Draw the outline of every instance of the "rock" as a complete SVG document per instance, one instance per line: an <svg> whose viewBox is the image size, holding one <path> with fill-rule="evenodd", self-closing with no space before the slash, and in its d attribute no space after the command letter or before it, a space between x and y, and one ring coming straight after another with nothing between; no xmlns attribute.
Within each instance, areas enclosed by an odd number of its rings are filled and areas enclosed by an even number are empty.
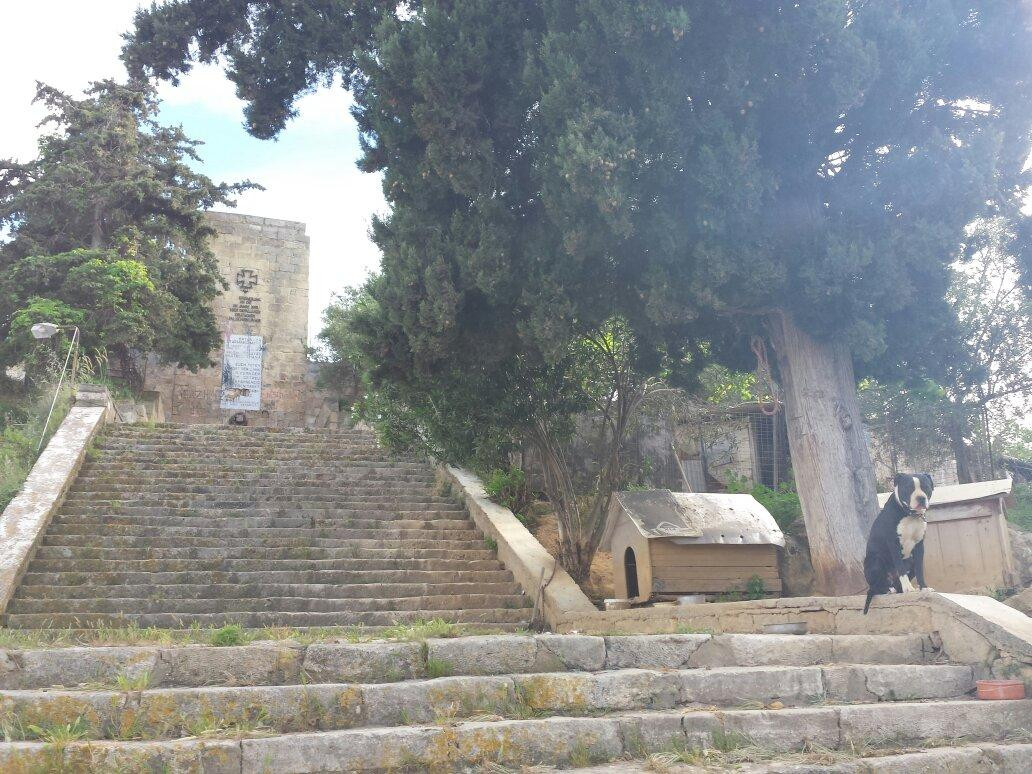
<svg viewBox="0 0 1032 774"><path fill-rule="evenodd" d="M781 711L733 711L722 713L725 733L739 735L745 741L763 748L781 751L796 750L805 745L818 745L835 749L839 744L839 725L837 708L805 708Z"/></svg>
<svg viewBox="0 0 1032 774"><path fill-rule="evenodd" d="M742 666L790 665L805 666L830 662L832 654L831 637L821 635L811 636L749 634L722 634L713 637L701 645L689 659L689 665L693 667L709 667L735 665Z"/></svg>
<svg viewBox="0 0 1032 774"><path fill-rule="evenodd" d="M827 667L822 669L825 691L829 699L846 702L897 701L937 698L957 698L963 696L974 689L974 677L971 667L959 665L914 666L908 665L863 665Z"/></svg>
<svg viewBox="0 0 1032 774"><path fill-rule="evenodd" d="M242 754L242 767L236 770L248 772L291 772L295 774L343 771L390 771L411 768L413 761L425 760L432 743L442 732L438 729L401 727L300 734L286 738L281 736L238 741Z"/></svg>
<svg viewBox="0 0 1032 774"><path fill-rule="evenodd" d="M505 714L516 703L512 680L507 677L480 676L476 677L451 677L434 680L361 686L366 724L375 726L408 725L418 723L431 723L480 714Z"/></svg>
<svg viewBox="0 0 1032 774"><path fill-rule="evenodd" d="M655 636L611 636L605 638L605 669L614 669L639 667L680 669L687 666L689 659L711 636L707 634L672 634Z"/></svg>
<svg viewBox="0 0 1032 774"><path fill-rule="evenodd" d="M1016 729L1032 727L1032 702L1010 701L990 702L940 701L935 704L886 702L864 705L845 705L839 708L843 745L869 739L897 738L901 741L928 739L947 739L964 738L1001 739ZM935 711L928 711L931 705Z"/></svg>
<svg viewBox="0 0 1032 774"><path fill-rule="evenodd" d="M539 646L537 666L540 671L551 671L540 668L549 663L548 653L555 657L554 664L556 671L568 670L595 671L602 669L606 659L607 650L605 641L602 637L582 635L563 635L544 634L534 637Z"/></svg>
<svg viewBox="0 0 1032 774"><path fill-rule="evenodd" d="M308 646L305 652L302 668L309 682L390 682L425 677L425 670L420 643L412 642L390 643L338 644L313 644Z"/></svg>
<svg viewBox="0 0 1032 774"><path fill-rule="evenodd" d="M136 677L145 672L149 672L151 686L163 683L168 666L159 656L158 648L128 647L69 648L35 649L20 651L0 651L0 689L11 690L62 686L69 687L90 683L114 684L118 676Z"/></svg>
<svg viewBox="0 0 1032 774"><path fill-rule="evenodd" d="M1003 601L1005 604L1018 610L1029 616L1032 616L1032 587L1028 587L1015 595Z"/></svg>
<svg viewBox="0 0 1032 774"><path fill-rule="evenodd" d="M786 546L778 551L778 563L782 586L781 595L785 597L801 597L813 595L815 586L815 575L810 557L809 545L800 519L798 523L799 534L794 533L795 525L785 534Z"/></svg>
<svg viewBox="0 0 1032 774"><path fill-rule="evenodd" d="M275 685L297 682L301 663L301 648L287 644L264 643L244 646L179 648L162 649L160 661L168 666L167 684L181 686L228 685Z"/></svg>
<svg viewBox="0 0 1032 774"><path fill-rule="evenodd" d="M831 635L832 661L840 663L883 664L918 664L929 660L937 651L927 635L858 635Z"/></svg>
<svg viewBox="0 0 1032 774"><path fill-rule="evenodd" d="M914 753L876 757L864 760L866 774L951 774L979 774L991 772L995 770L983 756L979 747L971 748L948 748L928 750Z"/></svg>
<svg viewBox="0 0 1032 774"><path fill-rule="evenodd" d="M739 702L745 699L767 703L774 699L780 699L793 703L800 703L824 693L820 668L786 669L782 667L759 667L755 668L719 667L707 670L686 670L678 673L681 690L681 703L728 705L728 697L740 697Z"/></svg>
<svg viewBox="0 0 1032 774"><path fill-rule="evenodd" d="M1009 538L1012 552L1015 562L1015 568L1019 578L1019 585L1026 586L1032 584L1032 532L1026 532L1009 525Z"/></svg>

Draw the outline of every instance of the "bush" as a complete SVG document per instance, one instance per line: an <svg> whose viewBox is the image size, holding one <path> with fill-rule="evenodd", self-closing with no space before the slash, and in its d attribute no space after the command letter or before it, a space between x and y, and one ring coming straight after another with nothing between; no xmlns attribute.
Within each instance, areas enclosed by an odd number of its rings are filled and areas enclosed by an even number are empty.
<svg viewBox="0 0 1032 774"><path fill-rule="evenodd" d="M749 493L768 510L782 531L786 531L802 514L801 504L793 483L789 482L782 482L776 490L761 484L753 484L743 476L736 476L732 474L726 484L728 493Z"/></svg>
<svg viewBox="0 0 1032 774"><path fill-rule="evenodd" d="M1016 527L1025 531L1032 531L1032 483L1015 484L1012 491L1015 505L1007 510L1007 519Z"/></svg>
<svg viewBox="0 0 1032 774"><path fill-rule="evenodd" d="M4 397L0 402L3 412L0 416L0 512L4 509L18 493L38 456L37 449L53 396L52 387L42 389L34 396ZM66 385L59 397L46 433L46 441L50 438L59 426L71 405L73 396L70 388Z"/></svg>
<svg viewBox="0 0 1032 774"><path fill-rule="evenodd" d="M491 500L506 507L516 514L522 513L531 501L524 471L516 466L507 470L496 469L489 472L485 482L485 490Z"/></svg>

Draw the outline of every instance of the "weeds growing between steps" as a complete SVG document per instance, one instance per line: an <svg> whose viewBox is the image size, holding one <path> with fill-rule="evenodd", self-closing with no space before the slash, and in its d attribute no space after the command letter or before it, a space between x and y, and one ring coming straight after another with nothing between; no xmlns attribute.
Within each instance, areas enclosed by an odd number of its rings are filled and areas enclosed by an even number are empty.
<svg viewBox="0 0 1032 774"><path fill-rule="evenodd" d="M194 625L180 630L151 627L145 628L132 624L122 627L96 626L71 629L0 629L0 648L21 649L88 646L183 645L234 646L259 641L291 641L303 645L315 643L340 641L356 643L378 640L391 641L420 641L428 639L503 633L501 629L450 623L440 618L381 628L358 626L296 629L287 627L249 629L233 624L217 628ZM504 633L513 634L524 633L509 631Z"/></svg>

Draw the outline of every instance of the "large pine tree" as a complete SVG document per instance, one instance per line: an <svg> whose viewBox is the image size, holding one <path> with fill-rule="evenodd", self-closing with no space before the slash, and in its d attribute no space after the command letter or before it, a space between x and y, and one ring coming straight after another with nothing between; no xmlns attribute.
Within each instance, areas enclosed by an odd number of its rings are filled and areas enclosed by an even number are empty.
<svg viewBox="0 0 1032 774"><path fill-rule="evenodd" d="M9 238L0 248L0 358L6 365L25 357L33 345L27 329L42 319L81 327L84 347L114 355L127 375L134 375L134 354L155 351L165 361L193 369L210 365L210 353L220 341L210 304L223 285L208 239L215 232L204 222L204 211L218 204L232 204L231 196L252 184L218 184L193 169L199 143L186 137L181 128L163 126L157 121L158 103L153 87L144 82L127 83L95 82L80 99L40 83L35 99L48 109L36 159L23 163L0 159L0 225L9 229Z"/></svg>
<svg viewBox="0 0 1032 774"><path fill-rule="evenodd" d="M871 464L856 397L854 372L917 368L934 332L950 322L945 297L949 264L963 255L966 225L988 215L1019 225L1032 123L1032 35L1026 4L968 0L760 2L639 0L456 0L420 3L175 1L141 13L125 53L131 66L173 78L198 58L225 57L256 133L270 136L282 125L297 94L338 73L354 87L368 170L381 170L393 214L376 228L406 348L416 356L446 357L469 324L483 322L475 302L514 310L512 334L564 341L570 332L620 307L641 327L687 328L693 340L710 339L713 325L729 336L705 349L712 356L737 364L751 344L768 346L785 393L791 452L819 584L825 592L859 592L864 535L877 509Z"/></svg>

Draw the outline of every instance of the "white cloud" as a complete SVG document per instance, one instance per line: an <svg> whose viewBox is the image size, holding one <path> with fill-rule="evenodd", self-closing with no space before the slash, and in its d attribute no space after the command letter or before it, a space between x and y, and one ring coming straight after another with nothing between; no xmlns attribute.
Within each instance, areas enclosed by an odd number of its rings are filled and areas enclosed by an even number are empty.
<svg viewBox="0 0 1032 774"><path fill-rule="evenodd" d="M121 46L121 35L130 25L135 9L144 4L142 0L107 0L88 2L77 0L38 0L34 2L7 0L2 11L4 43L0 48L0 100L4 113L0 126L0 156L25 160L34 156L38 134L36 126L43 116L41 108L30 104L35 92L35 81L39 80L66 91L79 92L91 81L111 77L123 78L124 71L118 57Z"/></svg>

